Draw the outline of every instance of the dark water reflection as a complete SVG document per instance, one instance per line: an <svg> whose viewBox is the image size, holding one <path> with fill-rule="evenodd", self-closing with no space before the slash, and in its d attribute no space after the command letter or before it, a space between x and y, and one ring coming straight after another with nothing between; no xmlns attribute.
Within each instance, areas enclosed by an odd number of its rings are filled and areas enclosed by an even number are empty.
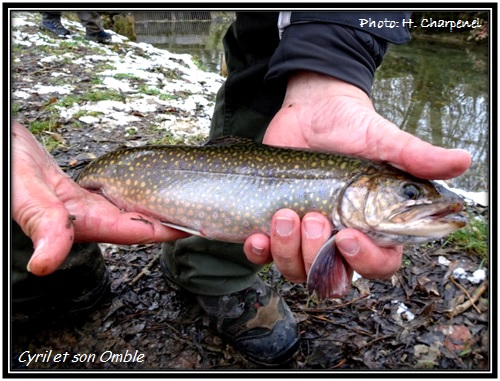
<svg viewBox="0 0 500 381"><path fill-rule="evenodd" d="M414 40L408 44L400 46L391 46L381 67L377 70L372 96L377 111L403 129L433 144L445 147L466 149L472 156L473 160L472 168L465 174L453 180L452 186L468 190L484 190L488 188L489 148L489 63L487 46L479 47L470 44L452 45ZM222 37L232 18L211 15L211 20L195 21L165 20L161 23L154 22L155 33L147 34L148 27L142 27L143 34L138 33L138 41L147 42L175 53L191 53L199 63L209 71L220 72L222 53Z"/></svg>
<svg viewBox="0 0 500 381"><path fill-rule="evenodd" d="M445 147L466 149L472 156L473 161L472 168L464 175L452 181L454 186L469 190L485 190L488 184L489 112L489 91L487 47L447 45L429 42L414 41L402 46L392 46L383 63L377 72L373 90L373 101L378 112L405 130L433 144Z"/></svg>

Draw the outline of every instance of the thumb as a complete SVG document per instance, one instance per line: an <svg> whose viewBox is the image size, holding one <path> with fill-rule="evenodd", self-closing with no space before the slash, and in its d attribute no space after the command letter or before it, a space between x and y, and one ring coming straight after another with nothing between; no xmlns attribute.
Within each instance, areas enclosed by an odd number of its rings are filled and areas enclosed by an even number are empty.
<svg viewBox="0 0 500 381"><path fill-rule="evenodd" d="M400 269L403 250L401 245L390 247L380 247L373 243L369 237L357 230L349 229L343 229L336 235L336 245L345 260L354 270L365 278L370 279L387 279Z"/></svg>
<svg viewBox="0 0 500 381"><path fill-rule="evenodd" d="M27 266L28 271L40 276L49 274L55 271L63 262L67 256L72 246L74 237L73 218L61 204L59 207L53 207L44 211L42 216L38 219L30 230L29 234L34 244L34 252Z"/></svg>

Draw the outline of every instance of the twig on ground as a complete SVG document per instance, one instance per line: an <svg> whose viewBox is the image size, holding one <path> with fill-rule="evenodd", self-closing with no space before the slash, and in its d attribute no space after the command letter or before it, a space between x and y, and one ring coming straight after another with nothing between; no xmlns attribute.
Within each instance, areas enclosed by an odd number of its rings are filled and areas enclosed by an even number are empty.
<svg viewBox="0 0 500 381"><path fill-rule="evenodd" d="M159 258L161 254L161 251L159 251L152 259L141 271L141 272L130 281L128 285L131 286L133 286L142 276L147 275L151 272L149 271L152 266Z"/></svg>
<svg viewBox="0 0 500 381"><path fill-rule="evenodd" d="M469 299L465 302L451 309L445 311L451 318L457 315L462 313L472 306L473 306L478 313L480 314L483 312L474 304L486 290L489 282L485 281L476 289L472 296L452 277L449 279L459 288L464 292Z"/></svg>

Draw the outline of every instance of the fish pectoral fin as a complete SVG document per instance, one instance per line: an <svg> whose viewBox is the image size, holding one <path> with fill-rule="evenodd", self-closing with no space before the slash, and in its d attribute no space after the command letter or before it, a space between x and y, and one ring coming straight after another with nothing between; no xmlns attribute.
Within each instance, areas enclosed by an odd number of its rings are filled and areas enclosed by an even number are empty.
<svg viewBox="0 0 500 381"><path fill-rule="evenodd" d="M308 289L311 294L315 292L319 300L324 300L330 298L338 298L343 296L348 292L352 279L353 273L353 269L347 264L335 245L335 235L333 235L320 249L309 271L307 282Z"/></svg>
<svg viewBox="0 0 500 381"><path fill-rule="evenodd" d="M161 224L171 228L185 232L189 234L198 236L206 238L202 233L201 231L196 230L186 227L179 225L174 224L165 222L161 222Z"/></svg>

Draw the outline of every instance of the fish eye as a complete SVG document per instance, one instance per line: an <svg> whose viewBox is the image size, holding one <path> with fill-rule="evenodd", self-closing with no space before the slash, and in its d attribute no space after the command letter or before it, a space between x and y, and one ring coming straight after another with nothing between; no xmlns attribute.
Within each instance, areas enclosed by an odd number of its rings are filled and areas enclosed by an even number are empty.
<svg viewBox="0 0 500 381"><path fill-rule="evenodd" d="M416 199L420 196L421 192L420 188L414 184L405 184L403 187L404 194L407 199L415 200Z"/></svg>

